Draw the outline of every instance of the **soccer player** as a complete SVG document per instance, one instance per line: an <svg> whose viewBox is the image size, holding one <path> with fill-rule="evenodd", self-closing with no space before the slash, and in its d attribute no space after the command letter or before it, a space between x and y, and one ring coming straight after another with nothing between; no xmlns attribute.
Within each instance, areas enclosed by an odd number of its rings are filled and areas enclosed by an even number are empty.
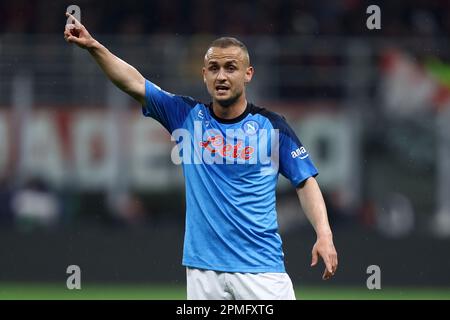
<svg viewBox="0 0 450 320"><path fill-rule="evenodd" d="M317 240L312 249L312 266L316 265L320 256L325 264L323 279L328 279L335 274L338 264L338 260L323 198L315 177L318 173L304 147L282 116L247 102L245 87L251 80L254 72L246 46L235 38L220 38L211 43L204 56L203 79L212 100L211 104L203 104L191 98L168 93L146 79L133 67L117 57L92 37L83 25L67 13L73 24L67 24L64 33L65 40L87 50L114 84L137 100L142 106L143 114L160 122L178 140L185 178L186 194L186 224L182 262L187 271L187 299L295 299L292 282L285 270L281 238L278 232L275 198L276 185L279 172L288 178L295 188L304 211L316 232ZM269 161L264 160L264 150L268 149Z"/></svg>

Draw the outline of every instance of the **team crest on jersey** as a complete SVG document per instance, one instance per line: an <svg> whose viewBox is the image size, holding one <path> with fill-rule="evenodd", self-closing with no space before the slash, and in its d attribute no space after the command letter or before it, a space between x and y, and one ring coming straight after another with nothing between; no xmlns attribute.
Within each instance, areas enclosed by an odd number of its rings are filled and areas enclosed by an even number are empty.
<svg viewBox="0 0 450 320"><path fill-rule="evenodd" d="M245 122L244 122L242 126L242 128L245 134L249 135L253 135L256 134L259 128L259 123L253 120L249 120Z"/></svg>

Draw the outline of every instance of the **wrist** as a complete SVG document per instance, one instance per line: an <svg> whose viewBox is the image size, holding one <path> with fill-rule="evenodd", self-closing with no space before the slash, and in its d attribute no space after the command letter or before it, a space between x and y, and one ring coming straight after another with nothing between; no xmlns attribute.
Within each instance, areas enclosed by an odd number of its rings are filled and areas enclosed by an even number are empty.
<svg viewBox="0 0 450 320"><path fill-rule="evenodd" d="M318 239L321 238L332 238L333 236L332 232L330 228L324 228L316 230L316 234Z"/></svg>
<svg viewBox="0 0 450 320"><path fill-rule="evenodd" d="M86 48L89 52L93 53L98 50L101 49L102 45L96 40L93 37L86 46Z"/></svg>

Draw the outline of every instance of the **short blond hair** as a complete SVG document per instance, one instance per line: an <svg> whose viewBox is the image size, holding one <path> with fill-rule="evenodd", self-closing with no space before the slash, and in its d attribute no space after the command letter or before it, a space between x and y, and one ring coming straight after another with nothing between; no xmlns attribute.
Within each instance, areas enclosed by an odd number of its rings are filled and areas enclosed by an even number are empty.
<svg viewBox="0 0 450 320"><path fill-rule="evenodd" d="M208 50L213 47L222 48L235 47L239 47L244 53L248 60L249 65L250 63L250 59L248 50L245 44L236 38L232 37L220 37L211 42L211 43L208 48Z"/></svg>

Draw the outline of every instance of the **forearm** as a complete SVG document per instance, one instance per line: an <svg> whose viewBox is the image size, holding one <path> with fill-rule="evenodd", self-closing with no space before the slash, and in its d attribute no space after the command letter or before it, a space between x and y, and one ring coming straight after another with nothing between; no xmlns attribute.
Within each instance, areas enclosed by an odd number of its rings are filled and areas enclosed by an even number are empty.
<svg viewBox="0 0 450 320"><path fill-rule="evenodd" d="M318 237L332 237L332 232L329 223L325 203L322 194L315 178L309 178L302 187L297 188L297 193L302 207L305 214L315 230Z"/></svg>
<svg viewBox="0 0 450 320"><path fill-rule="evenodd" d="M124 61L115 56L111 52L92 37L84 26L74 17L70 13L66 12L66 16L71 20L71 23L65 25L64 37L68 43L74 43L80 47L87 50L93 57L110 80L118 87L136 99L142 104L144 104L145 98L145 79L136 69Z"/></svg>
<svg viewBox="0 0 450 320"><path fill-rule="evenodd" d="M323 260L326 266L322 277L325 281L335 274L338 264L338 259L336 250L333 243L333 237L329 223L325 203L316 179L312 177L305 181L302 187L297 188L297 193L303 209L307 217L316 231L317 239L312 251L312 261L311 266L315 266L317 263L320 256Z"/></svg>
<svg viewBox="0 0 450 320"><path fill-rule="evenodd" d="M92 44L87 49L106 75L116 86L142 103L143 103L145 92L145 79L135 68L113 54L104 46L97 41L94 40Z"/></svg>

